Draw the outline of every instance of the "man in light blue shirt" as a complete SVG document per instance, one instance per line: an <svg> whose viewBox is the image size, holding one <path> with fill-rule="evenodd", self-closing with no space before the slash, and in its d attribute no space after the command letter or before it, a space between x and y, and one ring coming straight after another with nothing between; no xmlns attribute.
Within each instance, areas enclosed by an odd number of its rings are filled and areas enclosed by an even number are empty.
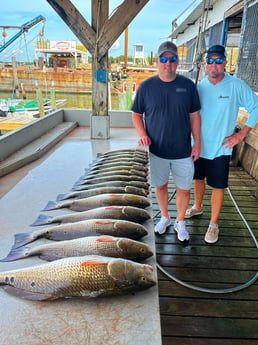
<svg viewBox="0 0 258 345"><path fill-rule="evenodd" d="M200 157L195 163L194 187L195 203L191 208L186 211L185 218L189 218L203 213L202 208L202 201L205 190L205 177L209 186L213 187L211 199L211 215L210 224L205 236L206 243L215 243L218 239L219 230L217 222L223 202L224 196L224 189L228 187L228 178L230 158L233 147L242 141L256 123L258 119L258 97L245 82L224 72L227 63L225 49L222 45L216 45L209 48L207 54L205 63L207 76L197 86L201 103L201 150ZM234 132L240 107L244 107L248 111L249 115L246 123L240 132L236 133Z"/></svg>

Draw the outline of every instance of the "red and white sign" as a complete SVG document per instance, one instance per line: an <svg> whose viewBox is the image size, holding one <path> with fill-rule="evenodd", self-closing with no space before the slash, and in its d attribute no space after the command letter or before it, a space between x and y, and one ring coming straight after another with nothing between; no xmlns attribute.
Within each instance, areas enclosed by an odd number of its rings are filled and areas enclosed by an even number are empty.
<svg viewBox="0 0 258 345"><path fill-rule="evenodd" d="M76 42L74 41L50 41L50 49L53 49L63 51L70 51L76 49Z"/></svg>

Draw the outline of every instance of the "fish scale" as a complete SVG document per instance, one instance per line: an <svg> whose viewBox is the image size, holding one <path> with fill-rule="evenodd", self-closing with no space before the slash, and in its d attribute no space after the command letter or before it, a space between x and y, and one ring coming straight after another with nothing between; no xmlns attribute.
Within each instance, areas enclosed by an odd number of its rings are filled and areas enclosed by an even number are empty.
<svg viewBox="0 0 258 345"><path fill-rule="evenodd" d="M127 238L123 238L108 236L90 236L76 239L57 242L47 243L30 247L21 246L17 247L12 247L10 252L6 258L0 260L2 262L18 260L26 257L38 255L42 260L52 261L66 257L92 255L101 255L109 257L119 257L139 261L143 260L153 255L151 248L147 244Z"/></svg>
<svg viewBox="0 0 258 345"><path fill-rule="evenodd" d="M9 293L22 298L34 300L51 300L60 298L76 296L93 297L115 295L119 295L146 289L156 284L156 280L153 269L150 265L136 263L128 260L117 258L109 258L102 256L85 256L83 257L74 257L57 260L52 262L26 268L3 272L0 272L0 285Z"/></svg>

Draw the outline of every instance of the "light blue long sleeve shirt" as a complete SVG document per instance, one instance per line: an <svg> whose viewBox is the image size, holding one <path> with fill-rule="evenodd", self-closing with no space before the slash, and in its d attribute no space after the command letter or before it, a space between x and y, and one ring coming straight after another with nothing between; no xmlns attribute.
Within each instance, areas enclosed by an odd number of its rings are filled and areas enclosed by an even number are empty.
<svg viewBox="0 0 258 345"><path fill-rule="evenodd" d="M224 155L231 155L233 149L225 148L222 145L225 140L225 137L233 134L236 125L239 109L240 107L244 107L249 114L246 125L250 127L254 126L258 120L258 97L247 84L243 81L230 75L225 74L224 78L218 83L214 85L209 81L207 77L198 83L197 87L199 94L201 105L200 115L201 117L201 152L200 157L211 159Z"/></svg>

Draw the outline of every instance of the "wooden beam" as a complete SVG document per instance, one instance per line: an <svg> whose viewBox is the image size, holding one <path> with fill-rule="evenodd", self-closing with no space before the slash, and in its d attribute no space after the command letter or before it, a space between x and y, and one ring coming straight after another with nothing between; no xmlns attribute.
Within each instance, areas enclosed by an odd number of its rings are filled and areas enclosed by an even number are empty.
<svg viewBox="0 0 258 345"><path fill-rule="evenodd" d="M96 34L96 43L94 51L92 54L92 116L108 116L108 55L108 50L99 58L99 45L98 38L103 29L104 25L108 19L109 9L109 0L100 0L102 1L91 0L92 20L92 28ZM106 81L97 80L97 72L102 72L106 77Z"/></svg>
<svg viewBox="0 0 258 345"><path fill-rule="evenodd" d="M94 52L95 47L96 35L93 29L73 4L70 0L46 0L50 5L57 13L63 20L71 30L84 46L88 49L91 54Z"/></svg>
<svg viewBox="0 0 258 345"><path fill-rule="evenodd" d="M102 58L117 39L124 31L131 22L146 4L150 0L124 0L121 5L119 5L114 13L104 24L97 38L99 49L98 59Z"/></svg>

